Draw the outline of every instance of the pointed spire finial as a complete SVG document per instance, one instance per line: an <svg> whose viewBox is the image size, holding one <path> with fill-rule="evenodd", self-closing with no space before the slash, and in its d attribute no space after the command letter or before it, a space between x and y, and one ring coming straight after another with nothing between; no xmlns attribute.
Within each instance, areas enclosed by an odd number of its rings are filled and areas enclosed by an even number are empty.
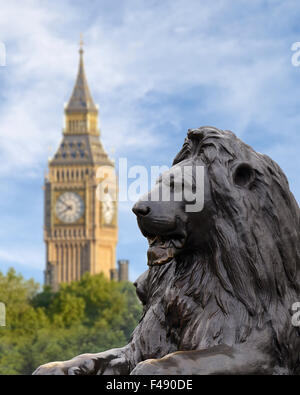
<svg viewBox="0 0 300 395"><path fill-rule="evenodd" d="M80 56L78 72L76 82L70 99L65 109L66 113L75 112L82 112L91 111L97 113L98 110L92 98L88 85L85 74L84 68L83 51L84 53L83 47L84 43L82 34L80 34L79 51Z"/></svg>
<svg viewBox="0 0 300 395"><path fill-rule="evenodd" d="M83 50L84 43L83 39L83 35L81 32L80 34L79 49L80 47L79 52L81 54L83 54L84 51Z"/></svg>

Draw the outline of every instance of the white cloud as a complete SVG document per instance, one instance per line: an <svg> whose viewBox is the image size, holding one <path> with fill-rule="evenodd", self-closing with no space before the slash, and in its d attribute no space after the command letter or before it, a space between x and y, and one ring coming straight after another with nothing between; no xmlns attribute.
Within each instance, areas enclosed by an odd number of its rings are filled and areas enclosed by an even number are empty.
<svg viewBox="0 0 300 395"><path fill-rule="evenodd" d="M184 92L197 87L208 87L207 96L201 105L200 113L215 114L224 114L232 120L228 126L241 135L253 118L268 128L274 117L274 124L279 116L272 117L273 106L280 100L277 96L270 98L274 79L288 79L290 70L285 70L286 65L281 51L283 39L274 41L269 34L263 35L257 40L251 15L243 20L243 26L236 21L232 24L232 17L226 12L227 1L205 2L190 1L188 8L182 0L175 0L171 2L153 2L149 8L137 1L124 2L122 10L117 15L120 22L109 25L101 9L107 6L106 2L99 3L98 12L85 30L87 74L95 97L99 98L103 129L102 136L108 150L115 148L117 155L131 153L133 149L149 154L159 144L164 147L169 145L167 136L162 135L159 129L162 121L175 121L174 128L179 129L184 115L167 102L154 113L146 108L149 103L149 94L179 96ZM1 120L1 156L6 160L0 174L31 170L46 163L51 145L53 154L61 135L63 105L71 91L77 69L76 35L78 30L72 26L84 9L69 2L58 3L32 1L18 2L2 2L0 19L1 35L8 44L7 67L1 70L5 88L5 103L0 112ZM256 29L260 30L270 15L260 13L254 8L257 24ZM270 16L277 18L279 6L283 12L289 8L277 4ZM228 17L228 24L221 24L224 12ZM65 29L57 29L62 22Z"/></svg>
<svg viewBox="0 0 300 395"><path fill-rule="evenodd" d="M17 247L19 246L15 246L9 249L6 247L0 247L0 262L3 262L11 264L15 264L25 266L29 268L37 269L41 269L43 266L44 254L40 249L34 248L27 248L23 246Z"/></svg>
<svg viewBox="0 0 300 395"><path fill-rule="evenodd" d="M276 159L285 173L289 175L289 181L290 187L295 196L299 200L300 195L299 172L299 156L300 136L298 136L292 140L284 141L272 145L267 149L265 153L271 157Z"/></svg>
<svg viewBox="0 0 300 395"><path fill-rule="evenodd" d="M94 97L100 108L101 137L108 152L114 149L116 157L129 157L130 161L149 162L154 161L168 165L184 137L186 127L195 127L205 123L232 130L248 142L256 142L254 148L267 153L280 163L287 173L297 197L300 197L300 188L297 171L300 161L297 150L300 119L299 111L300 93L298 89L300 69L292 68L290 45L300 37L288 27L296 17L297 3L291 0L266 2L253 1L207 0L173 0L156 1L124 0L115 7L115 2L103 0L95 2L18 0L0 1L0 41L5 42L7 51L7 67L0 67L0 155L1 159L0 178L36 178L41 183L41 168L46 168L48 155L53 154L59 143L63 124L63 105L71 94L77 70L79 32L83 31L86 44L85 61L88 80ZM7 242L0 248L0 259L41 268L44 260L41 253L29 248L22 253L12 252ZM130 232L123 231L119 244L123 255L134 246L138 231L128 205L120 205L121 226L125 226L130 215L133 219L128 224Z"/></svg>

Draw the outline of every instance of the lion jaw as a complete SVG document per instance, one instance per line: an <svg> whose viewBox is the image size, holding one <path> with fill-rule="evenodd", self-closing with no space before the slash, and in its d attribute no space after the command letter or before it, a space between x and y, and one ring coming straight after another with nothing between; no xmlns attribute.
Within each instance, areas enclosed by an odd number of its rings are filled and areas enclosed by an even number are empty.
<svg viewBox="0 0 300 395"><path fill-rule="evenodd" d="M174 237L166 239L158 235L151 237L147 237L149 243L149 247L147 252L148 262L148 266L159 266L167 263L171 261L175 257L179 250L183 249L185 244L186 236L179 237Z"/></svg>

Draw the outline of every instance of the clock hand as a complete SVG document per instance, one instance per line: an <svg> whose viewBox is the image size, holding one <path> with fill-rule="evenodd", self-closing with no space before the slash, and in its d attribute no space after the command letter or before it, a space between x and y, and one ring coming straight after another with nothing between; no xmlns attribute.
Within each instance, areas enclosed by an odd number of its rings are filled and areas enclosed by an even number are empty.
<svg viewBox="0 0 300 395"><path fill-rule="evenodd" d="M69 206L62 200L59 201L65 206L67 207L71 207Z"/></svg>
<svg viewBox="0 0 300 395"><path fill-rule="evenodd" d="M73 208L70 206L66 206L66 208L62 211L60 212L63 213L66 211L68 211Z"/></svg>

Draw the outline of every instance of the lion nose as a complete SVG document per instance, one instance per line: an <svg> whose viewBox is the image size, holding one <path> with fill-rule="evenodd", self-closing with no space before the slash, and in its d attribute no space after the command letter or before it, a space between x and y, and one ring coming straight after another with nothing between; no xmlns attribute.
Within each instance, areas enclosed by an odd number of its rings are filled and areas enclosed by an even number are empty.
<svg viewBox="0 0 300 395"><path fill-rule="evenodd" d="M150 207L147 205L143 203L138 202L133 206L132 210L136 216L146 216L150 211Z"/></svg>

